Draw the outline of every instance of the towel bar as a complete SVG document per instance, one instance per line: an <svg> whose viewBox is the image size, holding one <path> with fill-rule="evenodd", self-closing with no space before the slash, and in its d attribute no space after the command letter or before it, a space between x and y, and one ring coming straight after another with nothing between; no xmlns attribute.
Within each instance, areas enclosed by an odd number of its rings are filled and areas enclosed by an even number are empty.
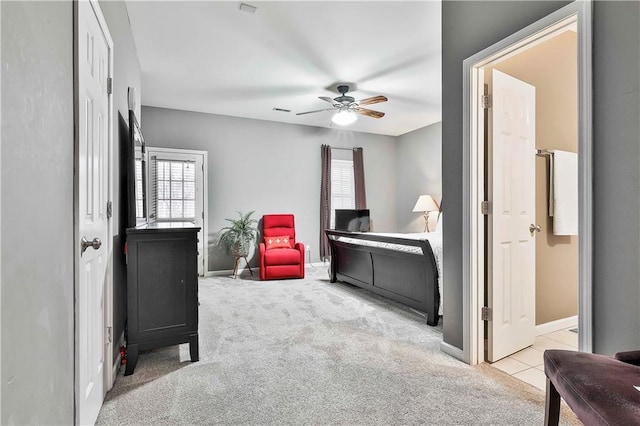
<svg viewBox="0 0 640 426"><path fill-rule="evenodd" d="M536 155L539 156L553 156L554 153L553 152L546 149L536 149Z"/></svg>

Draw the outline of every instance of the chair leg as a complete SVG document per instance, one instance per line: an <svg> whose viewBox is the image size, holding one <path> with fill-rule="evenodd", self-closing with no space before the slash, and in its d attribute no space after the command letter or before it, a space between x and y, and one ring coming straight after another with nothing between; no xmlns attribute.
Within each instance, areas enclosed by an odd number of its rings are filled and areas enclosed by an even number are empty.
<svg viewBox="0 0 640 426"><path fill-rule="evenodd" d="M547 377L546 388L545 415L544 426L556 426L559 424L560 406L560 396L557 390L552 382Z"/></svg>
<svg viewBox="0 0 640 426"><path fill-rule="evenodd" d="M234 279L238 278L237 277L237 273L239 265L240 259L240 257L236 257L235 259L234 270Z"/></svg>
<svg viewBox="0 0 640 426"><path fill-rule="evenodd" d="M247 266L249 270L251 275L253 276L253 273L248 261L246 255L244 258Z"/></svg>

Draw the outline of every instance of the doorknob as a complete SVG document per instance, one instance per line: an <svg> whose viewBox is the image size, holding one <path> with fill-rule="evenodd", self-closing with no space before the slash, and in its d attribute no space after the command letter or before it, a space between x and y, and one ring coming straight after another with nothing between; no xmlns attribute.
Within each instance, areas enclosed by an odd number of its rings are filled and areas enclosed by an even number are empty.
<svg viewBox="0 0 640 426"><path fill-rule="evenodd" d="M102 242L99 238L95 238L91 241L89 241L83 236L81 240L81 255L85 252L87 248L91 247L95 250L97 250L101 247L102 243Z"/></svg>
<svg viewBox="0 0 640 426"><path fill-rule="evenodd" d="M541 227L542 226L538 225L531 224L529 228L529 230L532 236L534 233L535 232L541 232Z"/></svg>

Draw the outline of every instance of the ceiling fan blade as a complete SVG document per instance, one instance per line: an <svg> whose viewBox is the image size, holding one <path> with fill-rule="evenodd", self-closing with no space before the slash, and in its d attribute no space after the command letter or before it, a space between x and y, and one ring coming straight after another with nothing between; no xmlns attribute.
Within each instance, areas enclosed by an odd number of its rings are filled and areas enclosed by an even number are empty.
<svg viewBox="0 0 640 426"><path fill-rule="evenodd" d="M388 100L387 97L380 95L372 97L363 99L356 102L357 104L361 106L366 105L377 104L375 103L385 102Z"/></svg>
<svg viewBox="0 0 640 426"><path fill-rule="evenodd" d="M335 110L335 108L326 108L328 109L323 109L310 111L298 113L295 115L302 115L314 113L325 111Z"/></svg>
<svg viewBox="0 0 640 426"><path fill-rule="evenodd" d="M334 99L328 97L322 96L318 98L320 99L327 102L332 104L332 105L336 104L336 100L335 102Z"/></svg>
<svg viewBox="0 0 640 426"><path fill-rule="evenodd" d="M368 116L374 118L382 118L385 114L385 113L368 109L365 108L355 107L351 109L353 111L360 114Z"/></svg>

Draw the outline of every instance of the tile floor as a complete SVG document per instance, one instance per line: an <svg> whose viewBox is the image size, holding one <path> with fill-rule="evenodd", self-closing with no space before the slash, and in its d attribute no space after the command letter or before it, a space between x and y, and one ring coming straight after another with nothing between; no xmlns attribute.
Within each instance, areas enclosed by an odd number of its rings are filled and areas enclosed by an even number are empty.
<svg viewBox="0 0 640 426"><path fill-rule="evenodd" d="M534 344L508 357L496 362L490 365L507 373L544 391L546 390L546 379L544 374L543 357L543 352L547 349L558 349L577 350L578 346L578 334L567 329L536 337Z"/></svg>

